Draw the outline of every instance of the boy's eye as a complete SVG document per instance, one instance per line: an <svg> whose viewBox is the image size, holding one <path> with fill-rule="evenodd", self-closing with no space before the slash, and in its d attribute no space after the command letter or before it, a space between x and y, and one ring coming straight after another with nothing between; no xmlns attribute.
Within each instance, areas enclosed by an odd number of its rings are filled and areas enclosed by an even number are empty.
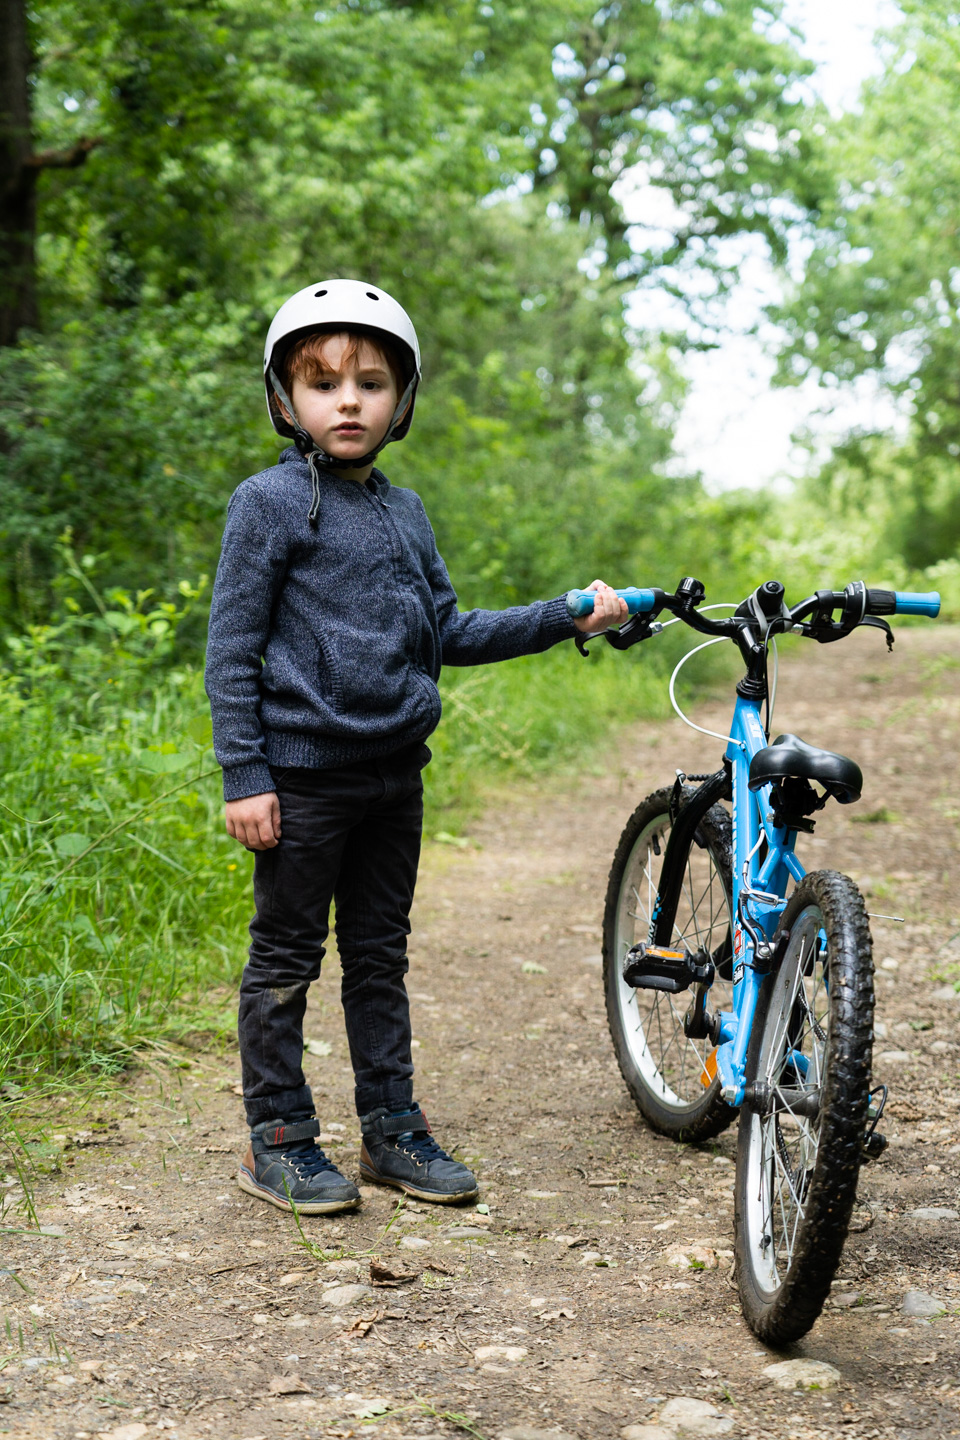
<svg viewBox="0 0 960 1440"><path fill-rule="evenodd" d="M321 391L332 391L335 387L334 382L327 380L317 381L316 388Z"/></svg>

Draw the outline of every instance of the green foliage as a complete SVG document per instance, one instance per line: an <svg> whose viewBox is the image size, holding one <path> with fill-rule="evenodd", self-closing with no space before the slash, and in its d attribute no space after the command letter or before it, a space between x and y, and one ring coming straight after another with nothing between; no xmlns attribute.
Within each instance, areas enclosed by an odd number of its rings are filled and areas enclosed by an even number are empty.
<svg viewBox="0 0 960 1440"><path fill-rule="evenodd" d="M200 591L183 584L177 602L111 589L101 596L93 584L95 565L64 547L60 614L52 622L6 638L8 669L0 694L0 766L4 799L0 812L0 1070L28 1073L37 1065L61 1070L79 1064L115 1065L143 1033L157 1033L170 1023L169 1008L188 987L197 995L202 979L227 978L247 900L221 826L199 677L188 668L170 667L178 631Z"/></svg>
<svg viewBox="0 0 960 1440"><path fill-rule="evenodd" d="M817 377L830 393L870 376L896 398L909 423L906 438L853 434L826 465L813 493L843 521L861 510L872 514L875 552L895 556L905 569L923 569L956 554L960 539L960 291L955 234L960 218L960 160L951 139L960 121L960 33L955 6L944 0L903 0L904 21L892 34L883 74L864 88L862 113L852 113L826 127L822 142L834 183L825 194L802 284L782 317L790 337L780 365L785 382Z"/></svg>

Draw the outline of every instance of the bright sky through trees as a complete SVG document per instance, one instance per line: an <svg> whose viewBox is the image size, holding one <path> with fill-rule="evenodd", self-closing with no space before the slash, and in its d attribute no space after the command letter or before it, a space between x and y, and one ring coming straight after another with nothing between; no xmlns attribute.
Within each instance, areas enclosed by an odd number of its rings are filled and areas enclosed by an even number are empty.
<svg viewBox="0 0 960 1440"><path fill-rule="evenodd" d="M869 375L826 412L826 396L813 385L777 390L770 385L775 363L764 347L774 332L766 325L757 336L746 333L761 320L761 307L779 298L779 284L766 258L761 239L741 241L741 284L732 296L724 317L731 330L716 350L688 354L683 367L692 385L677 431L675 445L677 473L700 470L710 490L723 490L739 485L758 486L806 471L810 463L807 450L792 445L791 434L807 425L829 450L829 442L854 426L897 426L897 414L892 404ZM835 114L854 105L862 82L881 68L873 38L877 30L896 24L900 10L890 0L787 0L784 17L806 35L803 51L818 64L813 86ZM671 308L647 294L634 310L638 323L670 322Z"/></svg>

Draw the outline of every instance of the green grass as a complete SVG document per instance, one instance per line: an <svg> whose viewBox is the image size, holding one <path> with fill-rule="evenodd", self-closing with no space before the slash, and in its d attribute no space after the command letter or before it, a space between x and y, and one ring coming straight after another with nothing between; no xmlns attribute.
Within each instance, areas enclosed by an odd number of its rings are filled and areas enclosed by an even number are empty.
<svg viewBox="0 0 960 1440"><path fill-rule="evenodd" d="M58 622L6 638L8 670L0 679L0 1099L50 1085L71 1083L83 1072L116 1073L139 1047L199 1030L227 1035L233 1028L233 997L245 958L252 858L224 834L219 773L210 748L210 722L198 667L177 662L176 632L199 593L182 586L180 607L114 590L101 598L66 550L70 581ZM618 655L597 641L587 662L567 644L539 657L444 675L444 720L431 742L435 758L427 772L426 834L456 837L482 807L485 790L509 780L526 782L555 769L598 769L613 725L666 710L664 654Z"/></svg>

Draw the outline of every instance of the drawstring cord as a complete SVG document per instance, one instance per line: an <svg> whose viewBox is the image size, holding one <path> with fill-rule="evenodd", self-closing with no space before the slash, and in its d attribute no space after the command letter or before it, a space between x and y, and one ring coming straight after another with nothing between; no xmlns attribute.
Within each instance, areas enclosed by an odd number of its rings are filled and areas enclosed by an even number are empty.
<svg viewBox="0 0 960 1440"><path fill-rule="evenodd" d="M321 500L321 492L319 472L320 464L320 457L318 451L314 450L307 455L307 461L311 476L312 501L308 519L308 523L312 529L317 529Z"/></svg>

